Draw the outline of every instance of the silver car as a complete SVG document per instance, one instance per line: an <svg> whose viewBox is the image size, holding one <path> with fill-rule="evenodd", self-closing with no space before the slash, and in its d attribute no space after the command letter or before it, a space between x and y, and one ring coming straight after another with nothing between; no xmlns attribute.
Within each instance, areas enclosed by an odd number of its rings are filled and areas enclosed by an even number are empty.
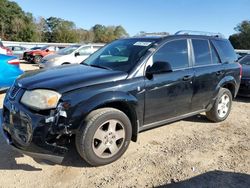
<svg viewBox="0 0 250 188"><path fill-rule="evenodd" d="M85 45L74 45L70 46L58 51L57 53L45 56L41 61L39 64L39 67L42 68L46 68L63 65L68 64L75 64L80 63L84 60L91 54L96 51L100 48L104 46L104 44L87 44Z"/></svg>

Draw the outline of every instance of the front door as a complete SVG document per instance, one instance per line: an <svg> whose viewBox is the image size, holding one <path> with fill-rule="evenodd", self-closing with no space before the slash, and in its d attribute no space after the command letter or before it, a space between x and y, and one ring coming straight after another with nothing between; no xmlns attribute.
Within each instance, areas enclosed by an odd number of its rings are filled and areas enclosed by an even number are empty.
<svg viewBox="0 0 250 188"><path fill-rule="evenodd" d="M189 60L189 56L188 41L185 39L178 39L166 43L161 47L156 52L149 60L148 64L151 64L163 61L170 63L173 71L167 73L155 74L150 78L145 77L145 104L144 121L144 125L148 125L152 123L162 121L185 114L191 111L191 101L193 93L193 81L194 73L193 69L190 65Z"/></svg>

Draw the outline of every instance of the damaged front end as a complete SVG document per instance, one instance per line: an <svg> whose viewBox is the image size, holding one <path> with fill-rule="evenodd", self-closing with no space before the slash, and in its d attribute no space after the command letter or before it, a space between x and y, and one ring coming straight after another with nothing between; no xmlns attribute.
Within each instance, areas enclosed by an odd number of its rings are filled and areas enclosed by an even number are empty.
<svg viewBox="0 0 250 188"><path fill-rule="evenodd" d="M38 158L48 160L56 163L60 163L63 161L65 154L68 150L67 144L69 144L72 133L70 129L71 124L68 123L67 116L67 103L62 102L58 104L57 108L52 110L48 110L45 112L35 112L19 102L23 92L21 88L13 99L7 94L5 98L2 117L2 125L4 136L8 144L12 146L17 150L22 153L30 156L34 158Z"/></svg>

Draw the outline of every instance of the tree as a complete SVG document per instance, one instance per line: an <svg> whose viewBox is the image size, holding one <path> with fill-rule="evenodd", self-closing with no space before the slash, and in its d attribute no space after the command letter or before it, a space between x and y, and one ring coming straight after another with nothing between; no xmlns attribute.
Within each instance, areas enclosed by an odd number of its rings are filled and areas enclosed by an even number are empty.
<svg viewBox="0 0 250 188"><path fill-rule="evenodd" d="M232 44L233 45L235 49L250 49L250 21L246 20L244 21L242 21L236 28L235 26L235 30L237 33L230 36L229 39Z"/></svg>
<svg viewBox="0 0 250 188"><path fill-rule="evenodd" d="M32 14L23 12L20 6L15 2L4 0L0 0L0 13L1 11L0 18L0 24L1 38L5 40L24 41L31 41L33 36L35 27L34 28L33 18Z"/></svg>

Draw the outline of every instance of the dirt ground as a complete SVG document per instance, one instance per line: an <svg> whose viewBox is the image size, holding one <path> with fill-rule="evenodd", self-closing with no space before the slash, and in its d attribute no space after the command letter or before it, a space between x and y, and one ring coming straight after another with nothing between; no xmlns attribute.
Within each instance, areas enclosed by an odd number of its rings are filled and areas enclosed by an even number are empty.
<svg viewBox="0 0 250 188"><path fill-rule="evenodd" d="M0 135L0 187L89 187L180 187L250 187L250 98L238 98L234 101L231 114L226 121L219 123L212 123L207 120L204 115L196 116L148 131L139 134L138 142L130 144L129 148L122 158L112 164L96 168L87 166L77 154L73 144L70 151L61 165L52 165L38 163L30 157L17 153L10 148ZM22 65L22 68L27 70L37 68L32 65ZM0 110L2 107L2 102L4 94L0 95Z"/></svg>

